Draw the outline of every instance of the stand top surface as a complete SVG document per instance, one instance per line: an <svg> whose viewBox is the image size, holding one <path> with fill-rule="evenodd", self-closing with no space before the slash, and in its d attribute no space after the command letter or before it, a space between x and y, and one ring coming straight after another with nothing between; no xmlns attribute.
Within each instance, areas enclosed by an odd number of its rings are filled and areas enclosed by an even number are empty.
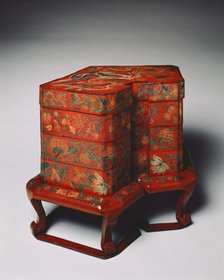
<svg viewBox="0 0 224 280"><path fill-rule="evenodd" d="M182 172L168 176L156 176L152 178L141 176L136 180L132 182L115 193L106 197L102 197L94 195L85 194L81 192L69 189L59 186L51 185L43 182L40 175L33 178L27 183L27 193L30 200L34 198L37 199L54 203L63 206L98 215L109 215L113 213L122 211L147 193L153 193L167 191L192 189L194 187L197 179L190 155L186 148L184 150L184 169Z"/></svg>

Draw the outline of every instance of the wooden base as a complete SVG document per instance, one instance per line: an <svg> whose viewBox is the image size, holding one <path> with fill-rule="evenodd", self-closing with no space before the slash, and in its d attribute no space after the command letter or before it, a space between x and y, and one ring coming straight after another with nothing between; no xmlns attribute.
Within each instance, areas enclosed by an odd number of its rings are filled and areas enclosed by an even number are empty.
<svg viewBox="0 0 224 280"><path fill-rule="evenodd" d="M38 216L37 222L31 222L31 229L35 237L40 240L48 242L99 258L106 259L114 256L120 253L136 239L142 234L139 229L135 228L121 241L117 244L113 241L112 236L113 230L121 213L130 205L144 195L144 191L139 185L134 183L124 188L111 196L98 198L94 196L81 193L77 191L69 190L55 186L51 186L42 182L41 177L38 175L27 183L27 193L32 205L36 211ZM102 227L101 246L102 250L94 248L47 234L46 231L47 218L41 201L53 202L54 204L101 216L103 217Z"/></svg>
<svg viewBox="0 0 224 280"><path fill-rule="evenodd" d="M100 258L105 259L112 257L120 253L136 239L142 234L138 229L135 229L131 232L121 241L117 244L113 243L112 235L113 229L117 222L117 218L106 218L108 217L103 218L102 226L102 230L101 245L102 250L91 247L78 243L67 240L54 236L45 233L46 231L46 217L44 209L42 204L40 200L31 199L31 202L33 206L37 213L38 217L37 221L31 223L31 229L33 234L37 239L67 248L73 250L90 255L96 257Z"/></svg>
<svg viewBox="0 0 224 280"><path fill-rule="evenodd" d="M180 173L166 177L161 176L159 177L148 178L145 174L141 176L134 182L112 195L105 197L98 197L88 194L84 194L78 191L72 190L57 186L44 183L39 175L32 179L27 184L27 193L32 205L36 211L38 216L37 222L31 222L31 227L33 234L37 239L48 242L70 249L96 257L106 259L114 256L120 253L136 239L141 235L140 228L148 232L153 231L180 229L185 227L191 224L191 219L190 214L187 209L187 204L193 192L196 182L196 177L189 154L185 151L184 162L184 171ZM101 216L103 217L102 227L101 246L102 250L94 248L47 234L46 231L47 218L41 201L50 202L62 206ZM113 241L112 234L115 226L120 215L125 209L145 195L159 192L172 191L177 191L181 191L176 206L176 216L177 222L169 223L150 224L145 220L139 222L137 227L130 232L124 239L117 244Z"/></svg>

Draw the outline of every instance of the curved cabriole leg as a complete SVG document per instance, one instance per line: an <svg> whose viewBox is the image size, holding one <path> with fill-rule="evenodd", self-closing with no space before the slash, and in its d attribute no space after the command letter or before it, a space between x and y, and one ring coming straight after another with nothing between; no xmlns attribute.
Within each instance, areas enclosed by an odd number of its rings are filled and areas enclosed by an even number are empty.
<svg viewBox="0 0 224 280"><path fill-rule="evenodd" d="M176 207L176 218L178 223L180 227L184 227L189 225L192 223L190 214L187 209L187 205L189 200L191 197L193 192L193 188L190 189L182 191L178 199Z"/></svg>
<svg viewBox="0 0 224 280"><path fill-rule="evenodd" d="M192 195L193 191L193 187L185 190L181 190L181 193L177 201L176 208L176 216L177 222L159 223L155 224L151 224L146 220L144 220L140 221L140 228L141 228L147 232L153 231L157 231L172 230L184 228L192 223L190 214L187 209L187 204Z"/></svg>
<svg viewBox="0 0 224 280"><path fill-rule="evenodd" d="M33 221L30 226L31 226L31 229L34 236L37 236L38 234L45 233L46 231L46 216L41 200L31 199L31 203L35 210L36 210L38 217L36 222Z"/></svg>
<svg viewBox="0 0 224 280"><path fill-rule="evenodd" d="M107 256L112 255L117 253L117 249L115 244L113 241L112 236L113 230L117 222L117 218L113 218L103 217L102 228L101 247L106 257Z"/></svg>

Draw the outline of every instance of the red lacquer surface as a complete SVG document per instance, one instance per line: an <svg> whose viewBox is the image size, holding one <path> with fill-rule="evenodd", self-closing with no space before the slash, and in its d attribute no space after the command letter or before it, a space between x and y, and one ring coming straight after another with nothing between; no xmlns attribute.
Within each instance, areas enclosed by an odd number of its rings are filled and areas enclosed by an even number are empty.
<svg viewBox="0 0 224 280"><path fill-rule="evenodd" d="M41 174L28 183L27 188L29 197L39 216L39 222L32 224L33 233L37 238L96 256L104 258L117 254L139 235L139 231L135 230L133 234L116 246L112 240L112 230L121 212L145 194L163 191L182 190L177 206L177 222L153 226L143 222L142 227L146 230L169 229L182 228L190 223L190 216L186 209L186 204L192 193L196 178L187 153L183 153L182 129L183 115L184 81L177 66L91 66L59 79L40 85L41 127ZM56 204L103 216L102 238L101 243L102 251L79 244L70 242L45 234L45 215L40 200L50 201Z"/></svg>
<svg viewBox="0 0 224 280"><path fill-rule="evenodd" d="M73 182L74 188L78 187L78 180L90 180L84 184L91 190L92 181L97 182L103 186L98 188L100 194L106 195L118 189L117 185L124 186L128 181L120 180L119 177L129 175L121 167L121 161L127 163L127 168L131 167L132 180L143 172L153 175L162 175L181 171L182 163L182 100L184 96L184 81L177 66L92 66L40 86L41 120L42 143L46 143L46 134L63 137L71 137L71 140L63 141L56 141L53 149L49 154L48 159L42 152L42 164L49 159L64 164L66 159L68 164L84 168L80 179L73 171L68 172L61 164L59 168L52 165L46 172L44 163L41 173L45 181L59 183L69 186ZM124 147L122 153L131 153L130 157L122 155L118 157L117 153L121 146L116 139L125 137L128 148L131 144L131 149ZM105 156L99 156L99 146L105 153L104 144L96 146L93 142L110 143L111 149L108 149ZM75 141L80 143L80 148L76 150L72 148ZM105 164L109 170L108 161L110 162L111 172L103 172ZM95 170L90 179L90 173L88 169L90 166ZM92 155L89 151L81 152L92 145ZM107 161L102 164L102 158ZM77 178L72 181L72 176ZM93 149L97 152L95 156ZM73 158L70 157L73 152Z"/></svg>

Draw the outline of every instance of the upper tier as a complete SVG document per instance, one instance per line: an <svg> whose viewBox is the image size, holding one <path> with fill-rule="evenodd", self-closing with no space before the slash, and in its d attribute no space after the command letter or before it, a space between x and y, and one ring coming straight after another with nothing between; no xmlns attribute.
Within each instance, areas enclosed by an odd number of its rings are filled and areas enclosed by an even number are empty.
<svg viewBox="0 0 224 280"><path fill-rule="evenodd" d="M86 93L101 94L106 95L104 94L115 93L128 88L130 83L139 82L146 82L150 84L157 84L176 83L185 82L177 66L167 65L163 66L159 66L153 65L155 66L90 66L71 74L66 76L41 85L41 89L61 90L64 91Z"/></svg>

